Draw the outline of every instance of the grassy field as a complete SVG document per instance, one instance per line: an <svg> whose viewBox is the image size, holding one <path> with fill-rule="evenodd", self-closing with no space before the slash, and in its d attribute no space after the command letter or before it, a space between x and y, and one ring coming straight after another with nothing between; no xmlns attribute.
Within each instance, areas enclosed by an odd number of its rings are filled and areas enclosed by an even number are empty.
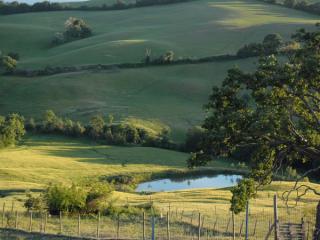
<svg viewBox="0 0 320 240"><path fill-rule="evenodd" d="M220 54L234 53L246 43L261 41L266 34L278 32L286 39L297 29L301 27L311 28L319 18L314 15L256 1L234 0L201 0L192 2L172 5L141 8L119 11L75 12L54 12L19 14L7 16L0 16L0 49L5 52L14 51L21 54L20 68L37 68L49 65L75 65L101 63L116 63L142 60L146 48L151 48L153 56L157 56L168 50L173 50L176 57L194 56L199 57ZM18 112L28 117L39 117L46 109L52 109L60 115L86 121L95 113L114 114L117 121L127 117L132 117L162 122L171 127L173 141L183 141L188 128L201 123L204 116L203 105L208 99L212 86L221 84L227 73L228 69L236 65L248 71L254 68L256 59L241 60L191 65L168 66L106 71L102 72L83 72L31 78L0 76L0 114ZM18 207L22 210L21 204L27 188L38 191L51 182L69 183L106 175L121 174L152 173L185 168L188 154L155 148L103 146L87 140L78 140L55 136L41 136L27 135L23 142L15 147L0 150L0 191L10 195L0 199L0 205L4 202L19 201ZM183 212L188 220L195 211L200 211L211 219L208 223L212 228L213 213L221 219L221 229L225 228L230 215L229 210L230 189L200 189L172 192L163 192L150 195L142 195L131 193L113 192L118 205L128 203L134 205L153 201L157 209L164 213L168 210L169 202L174 210ZM94 33L92 37L55 47L50 46L50 42L55 32L63 30L63 23L69 16L82 17L92 26ZM292 184L276 182L269 187L260 192L257 199L253 201L251 210L254 217L265 216L261 223L266 228L272 214L272 194L288 189ZM312 219L317 198L310 194L299 205L299 214L294 215L297 219L304 215ZM231 168L230 162L216 160L209 167L220 169ZM102 0L95 0L89 4L97 4ZM261 232L265 233L265 228Z"/></svg>
<svg viewBox="0 0 320 240"><path fill-rule="evenodd" d="M169 192L161 192L150 195L141 195L134 193L128 193L114 192L113 197L116 201L116 205L126 205L137 206L148 203L152 201L158 213L156 224L156 233L157 239L166 239L166 213L170 210L170 219L171 225L170 229L172 239L196 239L198 227L198 213L201 213L201 223L202 229L201 233L204 239L232 239L232 228L230 222L231 218L229 201L231 196L229 189L200 189L196 190L188 190ZM311 194L307 194L302 201L299 202L297 207L287 209L281 198L281 192L293 186L293 183L283 182L275 182L268 187L258 192L257 198L250 201L249 222L249 229L250 239L264 239L273 220L273 194L279 195L278 207L278 211L280 223L300 223L302 216L306 223L306 231L310 239L312 235L315 218L314 211L319 198ZM141 239L142 231L142 212L141 215L129 218L125 216L120 216L120 237L126 238L127 237ZM12 201L14 201L14 209L19 212L19 222L18 226L28 231L29 219L28 214L23 215L24 209L21 201L23 196L17 196L0 199L0 207L6 201L7 214L10 214ZM115 237L117 234L117 219L103 216L101 216L100 231L101 236L110 237ZM90 236L95 236L97 224L97 220L95 216L83 216L81 222L82 225L81 230L83 235ZM63 234L77 235L77 216L67 215L63 215ZM244 232L244 225L245 215L242 213L235 216L235 228L237 239L242 239ZM59 233L59 218L52 216L48 219L47 232L54 233ZM34 214L33 222L33 231L39 231L39 227L41 222L39 215ZM146 236L151 236L151 229L150 216L146 215ZM295 204L293 197L289 203L290 208ZM319 189L319 185L312 185L316 188ZM239 236L242 231L242 237Z"/></svg>
<svg viewBox="0 0 320 240"><path fill-rule="evenodd" d="M206 102L210 93L212 86L220 83L226 75L228 68L238 65L245 69L249 69L253 64L254 60L243 60L226 62L195 65L164 67L157 67L140 69L124 70L95 73L89 72L64 74L38 78L2 77L0 84L0 113L19 112L27 117L39 117L46 109L52 109L61 115L86 121L95 114L102 113L106 115L111 113L115 115L116 120L131 116L144 119L156 119L168 125L172 130L174 140L183 141L187 129L202 122L204 114L202 107Z"/></svg>
<svg viewBox="0 0 320 240"><path fill-rule="evenodd" d="M151 48L154 56L157 56L168 50L172 50L176 53L176 57L191 56L203 56L219 54L234 53L246 43L261 41L267 33L280 32L286 39L298 28L311 26L318 20L318 16L255 1L219 0L201 0L193 2L118 11L74 12L51 12L19 14L7 16L0 16L0 46L2 51L14 51L19 52L21 56L20 67L34 68L49 65L67 65L97 63L109 63L135 61L140 61L144 56L145 48ZM62 31L65 20L71 16L84 18L92 28L95 33L92 37L55 47L50 47L50 42L55 32Z"/></svg>
<svg viewBox="0 0 320 240"><path fill-rule="evenodd" d="M27 189L39 190L51 182L59 182L67 184L92 178L96 179L100 176L126 174L156 173L168 170L182 170L186 169L186 160L189 155L184 153L161 149L145 147L125 147L98 145L93 142L85 140L78 140L50 135L44 135L40 136L28 135L20 146L0 150L0 190L14 190L18 192ZM231 162L225 162L218 160L208 166L218 169L230 168Z"/></svg>

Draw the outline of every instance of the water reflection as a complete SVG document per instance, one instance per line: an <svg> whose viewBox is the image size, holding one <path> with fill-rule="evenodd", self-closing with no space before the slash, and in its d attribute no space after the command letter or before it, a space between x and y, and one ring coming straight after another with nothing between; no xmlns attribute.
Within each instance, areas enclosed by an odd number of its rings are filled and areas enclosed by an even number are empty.
<svg viewBox="0 0 320 240"><path fill-rule="evenodd" d="M185 189L206 188L223 188L233 186L243 177L239 175L217 174L219 175L205 176L198 176L196 177L192 176L188 177L180 178L169 179L169 178L152 181L147 182L139 184L136 190L138 192L144 192L142 191L150 192L154 192L169 191Z"/></svg>

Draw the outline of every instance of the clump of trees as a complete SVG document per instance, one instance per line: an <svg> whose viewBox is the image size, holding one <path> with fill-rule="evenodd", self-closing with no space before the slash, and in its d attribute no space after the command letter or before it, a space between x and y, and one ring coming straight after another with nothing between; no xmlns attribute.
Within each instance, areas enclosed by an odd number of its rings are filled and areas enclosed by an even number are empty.
<svg viewBox="0 0 320 240"><path fill-rule="evenodd" d="M206 136L202 144L201 150L194 154L189 160L190 167L206 164L214 156L230 156L237 148L251 146L252 150L249 156L252 170L248 178L243 179L233 191L231 210L238 213L244 210L245 203L253 196L258 187L268 184L272 181L274 175L290 166L297 171L298 176L294 185L291 189L283 193L283 198L286 202L293 193L297 201L310 191L320 197L320 192L306 183L301 183L308 175L319 178L320 168L320 81L319 77L320 67L320 33L319 28L315 31L309 32L303 29L299 31L293 36L293 40L299 42L300 48L291 55L286 61L280 60L274 55L262 57L259 62L256 70L250 73L245 72L238 68L230 69L226 78L223 82L221 87L213 87L207 106L207 116L202 125L206 132ZM314 239L319 239L319 232L317 232ZM317 216L320 220L320 210ZM314 228L320 229L319 225Z"/></svg>
<svg viewBox="0 0 320 240"><path fill-rule="evenodd" d="M252 57L265 55L278 54L281 50L283 46L285 46L282 38L280 34L267 34L264 39L262 43L251 43L246 45L238 50L237 55L239 57Z"/></svg>
<svg viewBox="0 0 320 240"><path fill-rule="evenodd" d="M92 31L89 25L82 19L75 18L73 17L69 17L71 18L67 19L64 25L65 27L65 31L63 32L57 32L54 36L52 42L54 45L58 45L63 43L72 41L89 37L92 35Z"/></svg>
<svg viewBox="0 0 320 240"><path fill-rule="evenodd" d="M4 73L12 73L16 69L19 58L19 54L12 52L7 54L3 54L0 50L0 71L2 71Z"/></svg>
<svg viewBox="0 0 320 240"><path fill-rule="evenodd" d="M156 135L154 133L148 132L145 128L136 126L127 122L121 122L115 123L112 115L110 115L106 118L100 114L92 116L89 122L89 124L85 125L78 121L74 121L68 118L64 119L58 116L51 110L47 110L40 121L36 122L33 118L26 120L26 129L34 132L60 134L73 137L85 137L108 144L121 145L140 145L173 149L180 147L170 141L169 137L170 129L165 127L161 132Z"/></svg>
<svg viewBox="0 0 320 240"><path fill-rule="evenodd" d="M0 116L0 148L7 147L13 145L14 145L19 141L21 140L25 133L24 122L24 118L18 114L10 114L5 117L4 116Z"/></svg>

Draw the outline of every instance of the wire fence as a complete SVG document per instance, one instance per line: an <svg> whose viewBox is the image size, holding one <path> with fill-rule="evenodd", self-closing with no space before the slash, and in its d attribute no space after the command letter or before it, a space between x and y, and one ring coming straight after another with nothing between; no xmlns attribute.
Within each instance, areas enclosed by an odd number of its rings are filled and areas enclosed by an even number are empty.
<svg viewBox="0 0 320 240"><path fill-rule="evenodd" d="M106 239L110 238L115 239L174 239L178 240L187 239L244 239L246 235L251 239L265 239L268 233L273 232L272 227L274 223L274 212L270 207L265 209L255 209L254 204L250 204L247 213L243 213L236 215L227 210L218 210L213 206L211 213L207 212L187 211L181 208L172 209L172 208L157 210L157 215L141 212L141 214L127 215L106 216L102 214L96 214L84 215L59 213L61 215L51 215L46 212L26 211L15 211L14 207L6 209L4 204L1 216L1 228L17 229L35 233L57 234L68 236L76 236ZM279 223L286 223L299 224L303 222L305 227L305 239L312 239L315 223L315 212L301 208L287 208L279 204L277 211Z"/></svg>

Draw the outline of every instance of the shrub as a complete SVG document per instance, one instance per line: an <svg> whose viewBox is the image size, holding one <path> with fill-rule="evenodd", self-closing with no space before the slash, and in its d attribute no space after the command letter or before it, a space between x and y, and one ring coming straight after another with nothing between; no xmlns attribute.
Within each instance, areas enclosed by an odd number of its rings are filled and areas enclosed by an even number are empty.
<svg viewBox="0 0 320 240"><path fill-rule="evenodd" d="M43 200L42 196L35 197L30 193L28 193L27 196L27 198L24 204L24 207L29 211L33 210L38 211L42 211L46 209L46 205L44 201Z"/></svg>
<svg viewBox="0 0 320 240"><path fill-rule="evenodd" d="M17 60L16 60L9 56L2 56L4 57L0 58L0 68L3 68L5 72L10 73L11 73L16 69L17 65Z"/></svg>
<svg viewBox="0 0 320 240"><path fill-rule="evenodd" d="M85 209L86 205L86 200L87 196L85 191L81 188L75 185L68 187L58 184L54 185L50 185L47 189L45 193L44 198L50 214L57 215L60 211L65 212L79 212L84 209Z"/></svg>

